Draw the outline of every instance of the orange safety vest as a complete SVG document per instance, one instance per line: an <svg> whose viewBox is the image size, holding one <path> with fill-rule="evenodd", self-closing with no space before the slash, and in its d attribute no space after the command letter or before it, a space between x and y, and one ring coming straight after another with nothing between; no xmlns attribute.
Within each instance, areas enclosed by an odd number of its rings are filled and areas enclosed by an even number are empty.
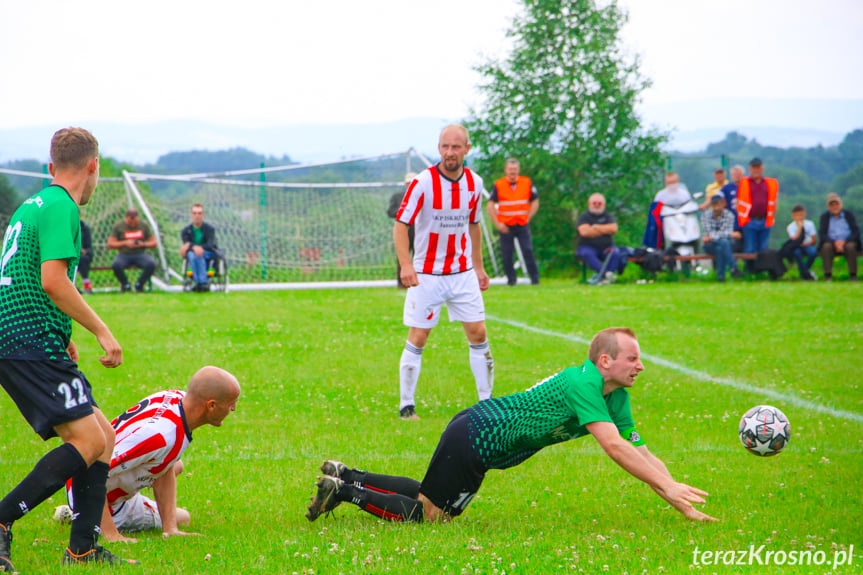
<svg viewBox="0 0 863 575"><path fill-rule="evenodd" d="M741 227L745 226L750 220L750 212L752 207L751 198L750 178L745 176L740 182L738 187L737 208L738 222ZM774 224L778 193L778 181L773 178L764 178L767 184L768 190L767 212L765 223L766 227L772 227Z"/></svg>
<svg viewBox="0 0 863 575"><path fill-rule="evenodd" d="M505 225L526 225L528 221L532 184L530 178L523 176L519 176L514 189L506 177L501 178L495 182L498 200L497 204L498 220Z"/></svg>

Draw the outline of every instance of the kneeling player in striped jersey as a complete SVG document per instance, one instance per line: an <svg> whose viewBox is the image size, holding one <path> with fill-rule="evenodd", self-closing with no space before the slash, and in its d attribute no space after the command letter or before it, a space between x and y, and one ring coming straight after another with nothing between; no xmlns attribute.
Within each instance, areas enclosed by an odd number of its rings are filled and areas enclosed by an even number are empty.
<svg viewBox="0 0 863 575"><path fill-rule="evenodd" d="M591 434L614 461L629 473L647 484L661 497L688 518L697 521L716 521L693 507L692 503L704 503L705 492L674 480L663 462L650 452L634 426L627 389L643 369L638 342L629 328L609 328L598 332L591 342L587 361L581 366L568 368L521 393L483 401L459 413L445 429L422 482L409 478L375 474L350 468L338 461L328 460L320 467L325 476L318 477L317 490L306 516L311 521L335 508L342 502L351 502L369 513L388 520L417 522L448 520L462 513L476 494L488 470L509 468L519 464L546 446Z"/></svg>
<svg viewBox="0 0 863 575"><path fill-rule="evenodd" d="M111 422L117 434L107 482L107 497L101 523L101 535L108 541L136 542L134 538L129 538L120 534L151 529L161 528L164 536L191 535L178 529L180 525L189 525L190 512L177 507L177 477L183 469L181 457L191 442L193 430L206 424L218 427L231 412L235 410L240 391L239 383L233 375L222 369L210 366L201 369L191 378L187 391L165 390L146 397ZM140 493L145 487L153 487L155 502ZM71 485L66 484L70 507L74 510Z"/></svg>

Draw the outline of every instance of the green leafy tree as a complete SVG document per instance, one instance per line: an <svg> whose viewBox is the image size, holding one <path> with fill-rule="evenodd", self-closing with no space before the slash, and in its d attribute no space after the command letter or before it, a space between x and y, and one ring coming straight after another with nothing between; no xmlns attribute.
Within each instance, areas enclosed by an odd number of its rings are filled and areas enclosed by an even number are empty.
<svg viewBox="0 0 863 575"><path fill-rule="evenodd" d="M10 218L19 205L21 201L18 195L5 175L0 174L0 234L2 234Z"/></svg>
<svg viewBox="0 0 863 575"><path fill-rule="evenodd" d="M614 1L598 6L594 0L524 0L523 14L517 18L508 34L514 44L510 55L502 60L492 60L477 67L484 80L479 87L486 100L467 120L480 173L490 180L502 174L505 159L513 155L521 161L522 173L531 177L541 193L541 208L532 223L538 260L545 267L572 267L575 235L572 211L586 209L588 195L598 191L606 196L609 211L619 219L618 243L640 244L647 207L661 180L663 161L660 147L668 136L655 130L644 130L635 109L640 94L650 83L638 73L638 58L628 61L621 56L619 32L627 18Z"/></svg>

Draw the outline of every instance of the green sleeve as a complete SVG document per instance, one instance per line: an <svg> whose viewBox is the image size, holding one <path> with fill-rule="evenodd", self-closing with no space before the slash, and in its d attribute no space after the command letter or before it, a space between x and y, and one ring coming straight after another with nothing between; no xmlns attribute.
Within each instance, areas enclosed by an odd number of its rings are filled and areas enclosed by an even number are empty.
<svg viewBox="0 0 863 575"><path fill-rule="evenodd" d="M621 436L636 446L646 444L637 431L631 413L630 401L628 392L624 389L617 389L608 398L608 407L615 424Z"/></svg>
<svg viewBox="0 0 863 575"><path fill-rule="evenodd" d="M596 381L588 375L584 373L580 367L574 367L563 371L568 380L564 398L567 405L572 414L577 418L579 425L585 425L589 423L600 421L613 422L607 406L602 396L602 380Z"/></svg>
<svg viewBox="0 0 863 575"><path fill-rule="evenodd" d="M67 260L79 257L80 245L80 222L77 207L72 201L49 202L38 210L38 237L41 262L52 260Z"/></svg>
<svg viewBox="0 0 863 575"><path fill-rule="evenodd" d="M143 231L143 240L145 241L152 237L153 235L152 231L150 227L146 222L142 222L141 226Z"/></svg>

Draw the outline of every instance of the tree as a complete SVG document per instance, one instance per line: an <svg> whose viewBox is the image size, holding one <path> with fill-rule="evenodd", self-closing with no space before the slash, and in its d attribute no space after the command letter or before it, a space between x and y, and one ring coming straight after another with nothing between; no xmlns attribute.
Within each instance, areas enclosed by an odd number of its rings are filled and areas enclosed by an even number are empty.
<svg viewBox="0 0 863 575"><path fill-rule="evenodd" d="M541 208L533 222L536 254L544 267L571 267L574 235L572 209L586 209L588 195L599 191L606 196L609 211L618 218L620 230L617 243L640 243L648 205L660 182L663 162L660 146L668 136L655 130L645 131L634 109L640 94L650 83L638 74L638 59L627 62L620 53L619 30L627 19L614 0L601 8L592 0L524 0L524 10L507 34L514 46L507 59L490 61L475 68L484 78L479 88L486 102L466 121L476 152L478 166L482 174L501 174L506 157L515 156L521 161L522 172L533 179L541 194Z"/></svg>
<svg viewBox="0 0 863 575"><path fill-rule="evenodd" d="M4 174L0 174L0 235L4 232L7 224L12 215L19 205L21 200L7 178Z"/></svg>

